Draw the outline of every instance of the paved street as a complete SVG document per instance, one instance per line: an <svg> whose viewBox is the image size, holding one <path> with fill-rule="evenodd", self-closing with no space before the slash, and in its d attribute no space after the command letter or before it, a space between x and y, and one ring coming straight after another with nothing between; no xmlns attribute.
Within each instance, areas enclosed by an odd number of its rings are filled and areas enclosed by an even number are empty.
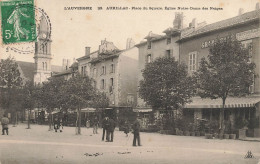
<svg viewBox="0 0 260 164"><path fill-rule="evenodd" d="M132 143L133 135L126 137L124 133L120 131L116 131L115 134L114 142L101 142L101 129L99 129L99 134L93 135L92 133L92 129L82 128L82 135L75 135L75 127L64 127L64 131L61 133L56 133L53 131L48 131L48 127L43 125L31 125L31 129L26 129L26 124L20 124L16 127L10 126L10 136L2 135L0 137L0 164L12 163L20 163L24 164L33 163L41 164L46 163L89 163L93 164L98 163L140 163L144 164L161 163L165 164L172 163L197 163L201 164L211 163L244 164L242 163L254 164L258 163L260 158L260 142L254 142L235 140L223 140L213 139L209 140L202 137L164 135L153 133L141 133L141 137L142 147L131 147ZM244 157L249 149L254 154L254 158L246 159Z"/></svg>

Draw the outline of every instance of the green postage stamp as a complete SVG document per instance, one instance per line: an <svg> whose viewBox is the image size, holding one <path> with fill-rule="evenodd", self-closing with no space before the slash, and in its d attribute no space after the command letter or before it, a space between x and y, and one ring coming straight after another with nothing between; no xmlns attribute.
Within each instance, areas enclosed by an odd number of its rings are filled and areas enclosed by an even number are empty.
<svg viewBox="0 0 260 164"><path fill-rule="evenodd" d="M34 1L32 0L16 0L14 1L11 0L7 1L0 1L1 13L2 38L4 44L14 43L25 42L31 42L35 40L36 38L36 29L35 18Z"/></svg>

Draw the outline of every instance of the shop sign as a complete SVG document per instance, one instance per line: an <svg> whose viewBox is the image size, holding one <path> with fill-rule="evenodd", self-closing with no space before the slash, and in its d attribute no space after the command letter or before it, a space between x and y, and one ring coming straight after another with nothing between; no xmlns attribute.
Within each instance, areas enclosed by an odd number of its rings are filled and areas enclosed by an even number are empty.
<svg viewBox="0 0 260 164"><path fill-rule="evenodd" d="M236 39L239 41L246 40L258 37L260 37L260 28L256 29L254 29L242 32L236 34Z"/></svg>
<svg viewBox="0 0 260 164"><path fill-rule="evenodd" d="M211 39L213 40L206 41L201 44L201 48L204 49L202 48L207 48L214 44L216 41L216 39ZM225 41L226 41L226 40L231 38L233 41L235 38L235 34L233 34L223 37L220 38L220 42Z"/></svg>

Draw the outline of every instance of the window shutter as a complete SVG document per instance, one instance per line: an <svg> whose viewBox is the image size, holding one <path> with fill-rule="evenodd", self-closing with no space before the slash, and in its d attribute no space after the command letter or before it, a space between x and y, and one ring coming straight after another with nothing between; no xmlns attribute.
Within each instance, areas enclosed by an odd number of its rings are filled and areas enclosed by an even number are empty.
<svg viewBox="0 0 260 164"><path fill-rule="evenodd" d="M195 55L195 64L194 62L195 66L195 70L193 71L196 71L198 67L196 66L198 66L197 57L198 52L196 50Z"/></svg>
<svg viewBox="0 0 260 164"><path fill-rule="evenodd" d="M170 49L170 56L173 57L173 49Z"/></svg>

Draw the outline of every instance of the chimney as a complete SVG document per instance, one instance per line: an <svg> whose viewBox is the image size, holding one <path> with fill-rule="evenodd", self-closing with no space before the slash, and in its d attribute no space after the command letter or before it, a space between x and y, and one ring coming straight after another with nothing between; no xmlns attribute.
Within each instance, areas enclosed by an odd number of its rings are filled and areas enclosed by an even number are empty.
<svg viewBox="0 0 260 164"><path fill-rule="evenodd" d="M173 22L173 28L176 29L182 29L183 27L183 13L181 12L176 12L175 14L175 18Z"/></svg>
<svg viewBox="0 0 260 164"><path fill-rule="evenodd" d="M66 70L66 59L63 59L62 64L62 69L65 70Z"/></svg>
<svg viewBox="0 0 260 164"><path fill-rule="evenodd" d="M239 15L238 13L239 16L243 14L244 13L244 9L242 8L239 9Z"/></svg>
<svg viewBox="0 0 260 164"><path fill-rule="evenodd" d="M130 48L134 47L135 43L132 38L127 38L126 49L130 49Z"/></svg>
<svg viewBox="0 0 260 164"><path fill-rule="evenodd" d="M195 30L197 27L197 19L195 18L193 19L192 20L192 26Z"/></svg>
<svg viewBox="0 0 260 164"><path fill-rule="evenodd" d="M67 59L67 67L68 69L71 65L71 60L69 59Z"/></svg>
<svg viewBox="0 0 260 164"><path fill-rule="evenodd" d="M90 54L90 47L85 47L85 56L89 56Z"/></svg>
<svg viewBox="0 0 260 164"><path fill-rule="evenodd" d="M256 5L255 9L258 10L259 10L260 6L259 8L259 3L260 2L256 3Z"/></svg>

